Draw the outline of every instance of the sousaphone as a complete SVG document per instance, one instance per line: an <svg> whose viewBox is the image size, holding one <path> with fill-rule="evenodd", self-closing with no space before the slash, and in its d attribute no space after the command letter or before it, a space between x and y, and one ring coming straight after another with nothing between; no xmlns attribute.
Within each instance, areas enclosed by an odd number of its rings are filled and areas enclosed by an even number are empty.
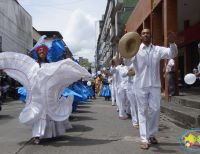
<svg viewBox="0 0 200 154"><path fill-rule="evenodd" d="M136 32L129 32L127 33L119 40L118 49L122 57L127 58L127 59L131 58L136 55L139 49L141 43L141 39L139 34Z"/></svg>

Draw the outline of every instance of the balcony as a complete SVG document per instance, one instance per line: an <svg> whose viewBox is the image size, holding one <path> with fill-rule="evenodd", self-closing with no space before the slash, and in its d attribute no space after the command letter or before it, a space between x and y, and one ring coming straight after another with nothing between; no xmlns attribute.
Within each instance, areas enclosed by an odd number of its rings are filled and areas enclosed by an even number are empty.
<svg viewBox="0 0 200 154"><path fill-rule="evenodd" d="M120 10L123 6L123 0L115 0L115 6L116 10Z"/></svg>

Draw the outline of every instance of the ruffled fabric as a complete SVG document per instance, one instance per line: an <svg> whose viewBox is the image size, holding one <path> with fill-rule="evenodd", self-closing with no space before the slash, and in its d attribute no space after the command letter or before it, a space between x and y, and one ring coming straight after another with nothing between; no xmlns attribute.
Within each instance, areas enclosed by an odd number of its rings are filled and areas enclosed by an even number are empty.
<svg viewBox="0 0 200 154"><path fill-rule="evenodd" d="M82 98L82 95L79 94L68 88L65 88L63 94L62 95L66 97L70 96L71 95L75 96L74 97L74 99L72 105L72 112L76 112L78 103Z"/></svg>
<svg viewBox="0 0 200 154"><path fill-rule="evenodd" d="M87 70L76 63L69 59L58 61L60 62L48 63L42 64L42 67L39 67L38 63L37 63L31 58L23 54L12 52L4 52L0 54L0 69L3 69L8 75L16 80L22 84L27 90L27 94L26 103L25 107L20 114L19 119L21 123L32 124L40 118L43 111L46 110L46 114L53 120L58 121L62 121L68 118L70 113L71 113L70 102L72 103L73 101L71 97L65 98L61 97L61 92L64 88L68 86L74 82L83 78L90 78L90 75Z"/></svg>
<svg viewBox="0 0 200 154"><path fill-rule="evenodd" d="M100 96L105 97L110 97L111 95L111 91L109 86L108 79L104 79L103 82L102 91L101 89Z"/></svg>
<svg viewBox="0 0 200 154"><path fill-rule="evenodd" d="M82 102L83 103L84 102L85 104L88 100L89 92L85 85L80 81L78 82L76 82L69 86L70 90L71 89L82 96L81 98L79 97L75 97L75 101L81 103Z"/></svg>
<svg viewBox="0 0 200 154"><path fill-rule="evenodd" d="M92 86L86 86L87 90L88 88L89 95L87 96L91 97L94 96L94 89L93 91Z"/></svg>
<svg viewBox="0 0 200 154"><path fill-rule="evenodd" d="M19 98L23 103L27 103L26 102L25 99L26 101L27 91L25 87L19 87L17 91L20 96Z"/></svg>
<svg viewBox="0 0 200 154"><path fill-rule="evenodd" d="M60 39L57 39L52 41L52 45L49 49L49 51L47 57L48 62L56 62L60 60L63 60L64 56L65 49L64 45Z"/></svg>
<svg viewBox="0 0 200 154"><path fill-rule="evenodd" d="M103 85L102 90L100 96L105 97L110 97L111 95L111 91L109 85Z"/></svg>
<svg viewBox="0 0 200 154"><path fill-rule="evenodd" d="M63 94L62 95L66 97L70 96L71 95L82 98L83 97L79 94L68 88L65 88Z"/></svg>

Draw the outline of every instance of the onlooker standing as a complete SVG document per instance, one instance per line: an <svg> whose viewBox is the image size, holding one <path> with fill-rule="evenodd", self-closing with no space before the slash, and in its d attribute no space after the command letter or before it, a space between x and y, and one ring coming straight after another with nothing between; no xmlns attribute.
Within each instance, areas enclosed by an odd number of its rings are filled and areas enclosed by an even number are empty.
<svg viewBox="0 0 200 154"><path fill-rule="evenodd" d="M116 80L116 72L112 70L114 70L116 66L116 59L112 59L111 64L111 70L110 68L112 76L111 89L111 94L112 106L116 105L116 95L117 91L116 86L117 85Z"/></svg>
<svg viewBox="0 0 200 154"><path fill-rule="evenodd" d="M170 59L167 64L166 69L168 84L168 88L169 96L174 96L175 94L175 63L174 59Z"/></svg>
<svg viewBox="0 0 200 154"><path fill-rule="evenodd" d="M3 103L6 99L8 92L10 85L9 87L8 81L8 77L5 73L1 73L1 77L0 78L1 78L0 85L1 89L0 87L1 93L1 100Z"/></svg>
<svg viewBox="0 0 200 154"><path fill-rule="evenodd" d="M200 79L200 44L199 42L198 46L199 60L199 64L197 65L197 69L193 69L193 72L196 76L197 77Z"/></svg>

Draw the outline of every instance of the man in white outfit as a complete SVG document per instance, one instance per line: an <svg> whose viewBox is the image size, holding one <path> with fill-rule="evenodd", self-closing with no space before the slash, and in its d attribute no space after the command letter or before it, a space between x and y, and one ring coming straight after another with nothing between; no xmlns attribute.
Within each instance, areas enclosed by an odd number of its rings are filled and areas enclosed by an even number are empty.
<svg viewBox="0 0 200 154"><path fill-rule="evenodd" d="M168 89L169 95L170 97L175 95L175 63L174 59L170 59L167 64L166 69L168 84Z"/></svg>
<svg viewBox="0 0 200 154"><path fill-rule="evenodd" d="M126 70L125 66L123 64L123 59L122 58L118 59L118 61L119 65L111 70L112 75L114 72L116 76L116 84L117 82L116 87L117 91L116 96L116 103L119 110L119 119L124 120L128 118L128 117L125 111L125 107L127 100L126 91L127 87L127 83L128 77L124 78L123 75Z"/></svg>
<svg viewBox="0 0 200 154"><path fill-rule="evenodd" d="M197 70L195 72L196 78L197 76L200 81L200 61L199 64L197 66ZM198 43L198 48L199 58L199 62L200 60L200 43Z"/></svg>
<svg viewBox="0 0 200 154"><path fill-rule="evenodd" d="M138 128L138 120L137 109L137 105L135 95L135 89L134 84L133 80L134 82L134 77L135 73L133 69L132 63L133 65L133 63L131 59L126 59L125 58L124 63L126 67L126 70L123 75L124 77L128 77L127 88L126 93L129 104L130 102L130 107L131 113L132 123L133 127Z"/></svg>
<svg viewBox="0 0 200 154"><path fill-rule="evenodd" d="M112 72L112 77L111 90L111 94L112 106L116 105L116 90L117 92L116 87L116 73L114 72ZM116 60L114 59L112 59L111 64L111 70L114 70L112 69L116 67Z"/></svg>
<svg viewBox="0 0 200 154"><path fill-rule="evenodd" d="M140 144L141 149L149 149L149 143L154 144L159 143L155 137L157 130L158 132L159 124L160 105L161 95L160 71L160 59L169 59L173 58L177 55L178 51L175 43L175 36L173 33L169 33L168 40L170 44L170 48L155 46L151 43L151 35L149 29L143 29L141 33L141 37L142 41L138 52L133 59L133 65L136 73L134 82L136 89L136 97L138 109L139 126L141 141L141 146Z"/></svg>

